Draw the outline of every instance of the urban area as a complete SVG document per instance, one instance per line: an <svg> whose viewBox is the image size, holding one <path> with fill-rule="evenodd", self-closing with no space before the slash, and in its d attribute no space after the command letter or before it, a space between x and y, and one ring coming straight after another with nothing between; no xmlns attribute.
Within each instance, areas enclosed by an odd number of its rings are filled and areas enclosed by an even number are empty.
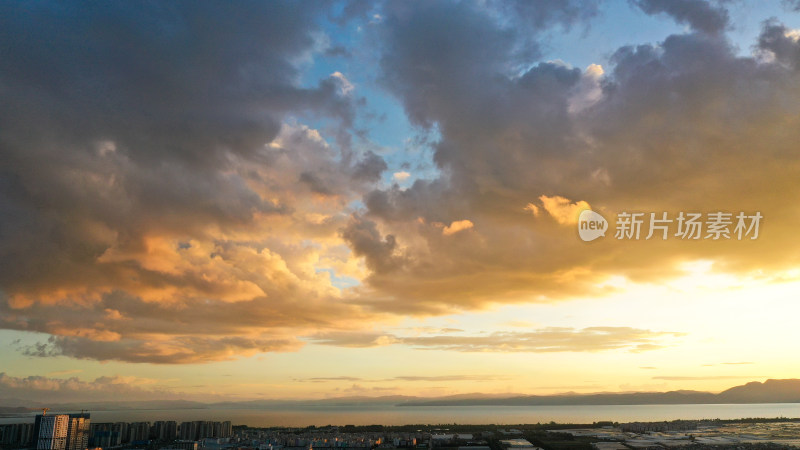
<svg viewBox="0 0 800 450"><path fill-rule="evenodd" d="M291 450L336 449L359 450L394 449L477 450L520 450L587 449L608 450L681 448L694 449L767 449L800 448L800 419L759 419L692 421L678 420L669 422L625 423L599 422L583 425L561 424L556 423L509 426L481 425L334 426L295 428L257 428L240 425L233 426L230 421L175 421L92 423L90 413L48 414L46 410L32 421L0 425L0 445L3 449L66 450L138 449L147 450Z"/></svg>

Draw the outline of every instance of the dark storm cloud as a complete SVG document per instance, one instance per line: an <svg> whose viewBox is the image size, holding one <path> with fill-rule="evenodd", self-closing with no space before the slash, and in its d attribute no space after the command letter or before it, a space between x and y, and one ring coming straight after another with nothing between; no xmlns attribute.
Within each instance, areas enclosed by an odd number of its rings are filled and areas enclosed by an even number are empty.
<svg viewBox="0 0 800 450"><path fill-rule="evenodd" d="M708 33L718 33L724 30L728 25L729 18L727 10L720 5L714 6L706 0L634 0L634 3L646 13L652 15L662 13L666 14L673 18L676 22L683 24L688 24L692 29Z"/></svg>

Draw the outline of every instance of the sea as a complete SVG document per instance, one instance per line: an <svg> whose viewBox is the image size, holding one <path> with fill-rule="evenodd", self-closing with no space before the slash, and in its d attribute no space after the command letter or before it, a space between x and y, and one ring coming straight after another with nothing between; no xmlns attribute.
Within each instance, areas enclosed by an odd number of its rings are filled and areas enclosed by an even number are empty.
<svg viewBox="0 0 800 450"><path fill-rule="evenodd" d="M578 406L570 405L548 406L434 406L354 405L340 406L324 405L283 407L272 409L253 409L231 408L103 410L90 411L92 422L125 422L171 420L180 422L200 420L221 421L229 420L235 425L245 425L255 427L295 427L337 425L477 424L496 424L501 425L547 423L551 422L562 423L587 424L600 421L611 421L618 422L720 419L763 418L800 418L800 403L770 403L766 404L697 404L675 405L594 405ZM0 417L0 423L32 422L35 413ZM60 412L52 409L49 414Z"/></svg>

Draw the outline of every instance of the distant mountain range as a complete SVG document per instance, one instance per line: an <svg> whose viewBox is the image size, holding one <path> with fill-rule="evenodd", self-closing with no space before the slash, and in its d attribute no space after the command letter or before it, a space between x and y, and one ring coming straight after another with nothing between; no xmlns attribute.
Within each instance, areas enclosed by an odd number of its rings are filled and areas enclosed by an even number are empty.
<svg viewBox="0 0 800 450"><path fill-rule="evenodd" d="M706 392L683 390L664 392L605 393L585 394L568 394L541 396L515 396L499 398L467 398L449 399L443 398L406 402L397 406L472 406L482 405L505 406L548 405L608 405L671 404L714 404L773 403L800 403L800 379L791 379L775 380L771 379L764 382L751 382L744 385L733 387L717 394Z"/></svg>
<svg viewBox="0 0 800 450"><path fill-rule="evenodd" d="M462 394L447 397L427 398L408 396L346 397L312 400L259 400L206 403L186 400L77 402L44 405L37 402L30 402L20 399L0 399L0 415L15 415L34 412L42 405L57 411L86 410L167 409L255 409L300 408L307 406L337 406L380 405L405 407L444 406L489 406L610 405L695 404L800 403L800 379L771 380L762 382L752 382L731 388L719 393L684 390L661 392L601 393L586 394L530 395Z"/></svg>
<svg viewBox="0 0 800 450"><path fill-rule="evenodd" d="M204 409L209 407L209 404L199 402L183 400L141 401L115 401L93 402L75 402L53 403L32 402L16 398L5 398L0 400L0 416L5 415L17 415L39 411L45 406L55 412L88 410L131 410L154 409Z"/></svg>

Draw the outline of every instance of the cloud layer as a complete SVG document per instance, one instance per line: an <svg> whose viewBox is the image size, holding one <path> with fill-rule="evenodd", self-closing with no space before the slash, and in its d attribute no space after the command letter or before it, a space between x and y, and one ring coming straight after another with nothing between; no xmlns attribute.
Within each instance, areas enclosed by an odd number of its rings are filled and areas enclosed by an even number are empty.
<svg viewBox="0 0 800 450"><path fill-rule="evenodd" d="M402 336L387 334L369 333L332 332L314 336L313 340L319 344L352 347L369 347L398 344L403 344L417 349L440 350L467 352L533 352L537 353L556 352L591 352L615 350L627 350L635 352L658 349L668 342L668 338L680 337L683 333L661 332L624 327L592 327L581 329L558 327L552 327L526 332L497 332L478 335L449 334L418 336Z"/></svg>
<svg viewBox="0 0 800 450"><path fill-rule="evenodd" d="M105 376L99 377L89 382L81 380L75 377L65 378L56 378L41 376L15 377L0 371L0 399L4 399L9 404L16 403L20 398L30 402L80 402L103 401L119 398L134 398L140 401L153 400L172 400L180 398L180 395L150 379L130 376ZM32 405L23 403L22 406L31 407Z"/></svg>
<svg viewBox="0 0 800 450"><path fill-rule="evenodd" d="M1 327L9 329L50 333L51 339L25 351L28 355L64 355L72 357L136 362L181 363L226 359L259 352L295 350L302 344L295 339L296 330L345 326L333 317L364 318L359 307L342 302L325 269L350 277L360 270L336 235L348 218L344 207L379 178L387 164L372 151L350 151L349 138L357 100L347 79L338 72L309 87L298 84L301 64L318 49L317 17L326 12L307 5L249 2L239 4L178 2L167 5L141 4L47 3L2 5L0 39L7 43L0 62L0 149L0 191ZM290 113L328 120L342 130L325 141L317 131L289 120Z"/></svg>
<svg viewBox="0 0 800 450"><path fill-rule="evenodd" d="M375 242L391 235L393 251L366 253L365 257L394 263L374 266L366 284L381 294L365 303L377 309L419 314L482 307L493 302L536 301L575 295L604 295L603 281L614 275L638 282L660 282L681 275L680 264L699 259L714 261L714 270L765 276L799 264L791 243L798 209L785 199L798 195L797 118L800 111L797 33L774 20L765 23L752 55L742 55L724 34L729 18L723 6L702 1L648 2L635 2L647 14L665 14L692 27L686 33L670 35L659 43L624 46L613 52L608 67L591 66L584 71L558 61L531 63L522 71L514 44L524 41L519 30L467 6L434 6L388 12L382 36L385 49L380 65L387 88L403 101L411 121L440 133L433 158L443 175L437 179L416 181L411 187L379 188L365 196L368 212L360 220L376 229ZM765 233L755 242L700 242L693 246L674 238L666 243L621 241L607 238L589 247L576 238L574 224L578 211L590 207L612 220L620 212L730 212L763 213ZM442 237L436 224L470 220L471 232ZM448 27L425 26L440 20L447 21Z"/></svg>
<svg viewBox="0 0 800 450"><path fill-rule="evenodd" d="M486 308L503 303L555 301L577 295L604 295L614 289L601 283L611 277L658 283L681 274L681 264L698 259L713 261L715 270L766 276L799 264L793 245L800 209L789 200L800 195L797 145L800 135L800 34L776 20L765 21L752 54L742 54L725 34L731 20L722 3L641 0L630 4L642 14L663 15L689 27L658 42L615 48L605 67L595 64L583 70L561 61L541 61L542 47L554 33L589 24L601 12L597 2L390 2L370 8L358 2L339 7L278 2L137 4L48 3L0 5L0 96L0 328L49 334L49 339L21 350L28 355L159 363L197 363L300 348L311 335L324 345L359 346L399 343L416 348L461 351L554 351L647 350L668 334L630 328L543 329L528 333L405 338L382 332L368 340L341 332L401 318ZM760 239L750 242L628 242L605 238L588 247L575 236L576 215L588 206L610 218L620 211L760 211L766 219ZM303 69L322 57L355 58L400 105L432 151L431 172L389 166L386 155L360 128L373 107L342 69L315 78ZM330 44L329 27L363 36L348 48Z"/></svg>

